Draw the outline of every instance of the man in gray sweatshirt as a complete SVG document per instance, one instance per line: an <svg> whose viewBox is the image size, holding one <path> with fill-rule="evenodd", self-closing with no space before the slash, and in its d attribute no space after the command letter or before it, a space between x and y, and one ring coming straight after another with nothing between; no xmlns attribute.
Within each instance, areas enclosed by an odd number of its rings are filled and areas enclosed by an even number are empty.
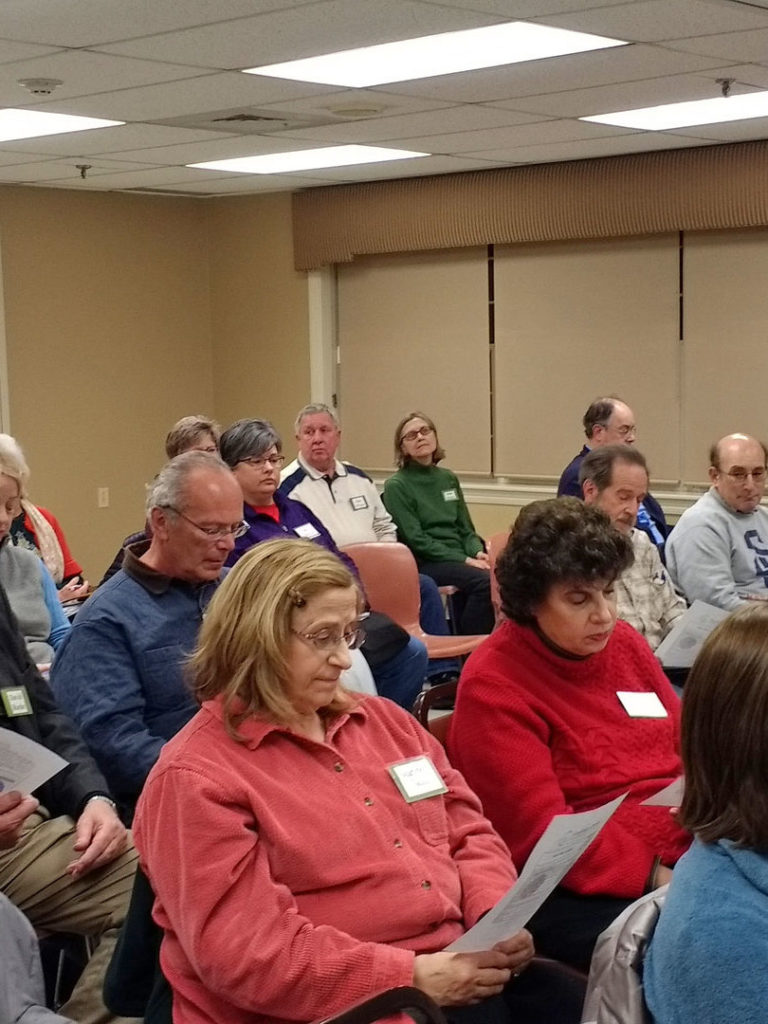
<svg viewBox="0 0 768 1024"><path fill-rule="evenodd" d="M667 566L674 582L690 602L698 599L727 610L735 610L746 600L768 600L768 510L759 505L766 487L766 466L768 451L763 443L748 435L738 433L725 436L711 448L709 476L713 486L683 514L667 542Z"/></svg>

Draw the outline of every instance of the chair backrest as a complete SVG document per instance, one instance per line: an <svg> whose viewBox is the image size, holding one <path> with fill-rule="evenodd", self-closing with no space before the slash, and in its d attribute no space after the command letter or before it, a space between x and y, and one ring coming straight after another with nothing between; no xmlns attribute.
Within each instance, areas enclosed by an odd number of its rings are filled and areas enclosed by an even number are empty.
<svg viewBox="0 0 768 1024"><path fill-rule="evenodd" d="M500 595L495 573L495 566L497 558L506 545L509 538L509 531L502 531L491 536L487 541L487 552L489 557L490 567L490 577L491 601L494 609L496 626L504 619L501 609L501 602Z"/></svg>
<svg viewBox="0 0 768 1024"><path fill-rule="evenodd" d="M104 999L108 1009L118 1016L141 1017L146 1024L172 1024L172 994L170 986L160 968L159 953L164 931L153 919L154 892L141 867L137 867L131 899L104 981Z"/></svg>
<svg viewBox="0 0 768 1024"><path fill-rule="evenodd" d="M647 947L656 925L668 889L664 886L642 897L625 910L599 937L593 955L581 1024L651 1024L651 1019L643 998L642 965Z"/></svg>
<svg viewBox="0 0 768 1024"><path fill-rule="evenodd" d="M408 632L419 634L420 595L417 565L411 550L401 543L372 542L348 545L343 549L356 564L369 604L372 609L386 614Z"/></svg>
<svg viewBox="0 0 768 1024"><path fill-rule="evenodd" d="M458 686L458 679L454 681L437 685L422 691L418 696L412 708L412 712L422 726L434 735L441 744L445 745L452 712L450 711L442 715L430 717L430 713L437 702L442 702L447 698L455 700Z"/></svg>
<svg viewBox="0 0 768 1024"><path fill-rule="evenodd" d="M323 1020L320 1024L370 1024L399 1013L406 1013L422 1024L447 1024L445 1016L439 1006L421 990L408 986L400 986L386 991L371 997L340 1013Z"/></svg>

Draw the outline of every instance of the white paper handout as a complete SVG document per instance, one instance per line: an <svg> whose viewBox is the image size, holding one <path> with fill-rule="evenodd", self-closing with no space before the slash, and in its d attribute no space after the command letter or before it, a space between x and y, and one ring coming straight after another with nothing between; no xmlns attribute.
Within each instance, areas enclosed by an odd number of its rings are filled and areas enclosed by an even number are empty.
<svg viewBox="0 0 768 1024"><path fill-rule="evenodd" d="M671 668L690 668L709 633L730 613L700 600L695 600L688 610L675 623L672 629L654 652L663 666Z"/></svg>
<svg viewBox="0 0 768 1024"><path fill-rule="evenodd" d="M593 810L571 814L556 815L537 843L516 883L488 914L472 928L445 949L449 951L478 952L489 950L497 943L515 935L533 915L594 839L625 798L626 793Z"/></svg>
<svg viewBox="0 0 768 1024"><path fill-rule="evenodd" d="M17 790L25 794L30 794L67 766L68 762L41 745L8 729L0 728L0 792Z"/></svg>
<svg viewBox="0 0 768 1024"><path fill-rule="evenodd" d="M679 807L682 801L684 793L684 777L680 776L672 782L642 802L641 806L650 806Z"/></svg>

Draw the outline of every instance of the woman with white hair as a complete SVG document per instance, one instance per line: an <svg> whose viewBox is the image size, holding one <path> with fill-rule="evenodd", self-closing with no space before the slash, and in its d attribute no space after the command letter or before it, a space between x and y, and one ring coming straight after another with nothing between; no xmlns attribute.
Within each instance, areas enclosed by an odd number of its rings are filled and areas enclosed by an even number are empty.
<svg viewBox="0 0 768 1024"><path fill-rule="evenodd" d="M70 626L59 601L54 580L44 562L37 554L13 544L10 535L12 522L22 514L22 501L28 470L19 447L10 435L0 435L0 583L5 589L31 658L39 665L50 664L56 649L68 633Z"/></svg>
<svg viewBox="0 0 768 1024"><path fill-rule="evenodd" d="M21 448L11 435L0 433L0 459L14 466L18 475L20 490L20 510L10 527L11 544L33 551L42 559L58 590L58 598L61 603L82 600L88 595L89 583L82 579L82 568L71 554L65 536L57 519L49 510L33 504L27 494L30 472Z"/></svg>

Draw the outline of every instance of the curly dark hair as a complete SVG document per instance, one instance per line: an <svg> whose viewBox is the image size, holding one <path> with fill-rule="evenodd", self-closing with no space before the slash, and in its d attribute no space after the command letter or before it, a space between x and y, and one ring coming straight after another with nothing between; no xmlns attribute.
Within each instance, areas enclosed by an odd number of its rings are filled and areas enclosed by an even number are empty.
<svg viewBox="0 0 768 1024"><path fill-rule="evenodd" d="M596 506L588 506L576 498L565 497L533 502L521 510L513 526L509 541L497 561L495 569L504 614L513 621L529 625L535 621L535 611L545 599L553 584L570 581L590 583L614 580L632 564L634 557L631 540L613 527L607 514Z"/></svg>

